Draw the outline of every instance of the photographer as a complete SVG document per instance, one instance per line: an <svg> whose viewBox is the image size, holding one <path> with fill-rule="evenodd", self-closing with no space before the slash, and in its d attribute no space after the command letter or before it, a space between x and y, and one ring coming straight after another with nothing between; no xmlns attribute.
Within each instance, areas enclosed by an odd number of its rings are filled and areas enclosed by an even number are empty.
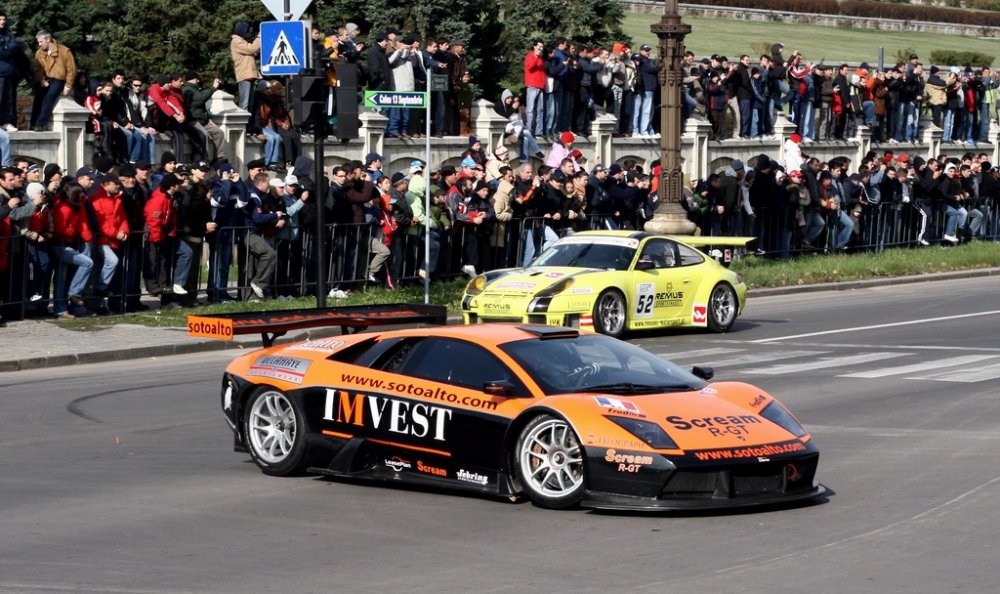
<svg viewBox="0 0 1000 594"><path fill-rule="evenodd" d="M251 111L251 101L254 83L260 78L256 58L260 54L261 46L261 40L259 34L255 34L254 30L247 22L237 22L234 28L234 32L231 38L230 49L234 67L235 77L238 83L239 95L239 108L245 111Z"/></svg>
<svg viewBox="0 0 1000 594"><path fill-rule="evenodd" d="M248 278L250 291L245 291L245 300L264 299L272 278L276 264L276 252L273 246L276 231L287 225L288 218L283 209L283 205L279 207L269 191L270 179L266 173L260 172L253 177L249 198L250 215L252 227L247 237L247 247L249 254Z"/></svg>

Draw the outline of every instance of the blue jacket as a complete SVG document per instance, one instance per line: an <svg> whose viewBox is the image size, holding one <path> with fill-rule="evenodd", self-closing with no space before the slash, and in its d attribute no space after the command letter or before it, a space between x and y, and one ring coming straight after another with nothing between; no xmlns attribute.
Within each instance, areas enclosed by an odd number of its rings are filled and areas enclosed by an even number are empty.
<svg viewBox="0 0 1000 594"><path fill-rule="evenodd" d="M8 28L5 27L0 30L0 77L8 77L15 74L15 54L19 50L17 40L10 32Z"/></svg>

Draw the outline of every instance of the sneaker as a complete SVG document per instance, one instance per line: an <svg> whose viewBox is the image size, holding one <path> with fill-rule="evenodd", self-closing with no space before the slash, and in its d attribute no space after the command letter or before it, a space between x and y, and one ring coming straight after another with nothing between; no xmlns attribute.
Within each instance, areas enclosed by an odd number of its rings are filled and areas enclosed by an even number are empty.
<svg viewBox="0 0 1000 594"><path fill-rule="evenodd" d="M340 289L331 289L328 295L330 298L339 299L345 299L349 297L348 293Z"/></svg>
<svg viewBox="0 0 1000 594"><path fill-rule="evenodd" d="M68 311L63 311L56 314L57 319L73 319L77 316Z"/></svg>
<svg viewBox="0 0 1000 594"><path fill-rule="evenodd" d="M381 281L376 277L374 273L368 275L368 281L374 283L381 283Z"/></svg>
<svg viewBox="0 0 1000 594"><path fill-rule="evenodd" d="M3 128L6 132L10 133L11 132L16 132L19 130L15 126L9 123L3 126Z"/></svg>
<svg viewBox="0 0 1000 594"><path fill-rule="evenodd" d="M188 294L188 293L184 287L178 284L174 284L172 288L172 292L176 295L184 295Z"/></svg>
<svg viewBox="0 0 1000 594"><path fill-rule="evenodd" d="M419 269L418 271L418 275L421 280L425 280L427 277L426 271L423 269Z"/></svg>
<svg viewBox="0 0 1000 594"><path fill-rule="evenodd" d="M950 235L946 234L942 236L942 240L950 243L957 244L959 241L957 237L953 235Z"/></svg>
<svg viewBox="0 0 1000 594"><path fill-rule="evenodd" d="M76 295L68 295L68 301L73 305L80 306L84 306L84 301L80 296Z"/></svg>
<svg viewBox="0 0 1000 594"><path fill-rule="evenodd" d="M471 277L477 276L476 270L474 266L470 265L465 265L461 267L461 271Z"/></svg>
<svg viewBox="0 0 1000 594"><path fill-rule="evenodd" d="M263 299L264 295L263 289L253 282L250 282L250 287L253 292L258 298Z"/></svg>
<svg viewBox="0 0 1000 594"><path fill-rule="evenodd" d="M921 246L929 246L930 244L930 242L925 239L922 239L922 238L918 241Z"/></svg>
<svg viewBox="0 0 1000 594"><path fill-rule="evenodd" d="M40 294L36 293L32 295L31 294L30 300L31 302L35 302L39 301L43 298Z"/></svg>

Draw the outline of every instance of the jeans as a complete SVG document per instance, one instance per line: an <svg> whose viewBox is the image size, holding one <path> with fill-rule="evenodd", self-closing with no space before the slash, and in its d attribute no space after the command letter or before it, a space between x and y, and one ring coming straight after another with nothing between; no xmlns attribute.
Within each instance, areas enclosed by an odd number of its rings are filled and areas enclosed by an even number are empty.
<svg viewBox="0 0 1000 594"><path fill-rule="evenodd" d="M946 218L945 235L950 236L955 236L957 229L964 228L968 216L968 212L965 208L946 205L944 211Z"/></svg>
<svg viewBox="0 0 1000 594"><path fill-rule="evenodd" d="M42 298L37 301L32 301L28 308L39 310L44 310L47 306L50 282L50 256L44 244L28 244L29 273L28 282L28 294L33 297L37 295Z"/></svg>
<svg viewBox="0 0 1000 594"><path fill-rule="evenodd" d="M522 232L521 241L523 248L523 253L521 261L521 266L527 266L534 258L536 250L536 243L538 235L538 231L534 226L536 221L527 221Z"/></svg>
<svg viewBox="0 0 1000 594"><path fill-rule="evenodd" d="M12 157L10 147L10 137L7 132L0 129L0 166L5 167L9 167L12 163Z"/></svg>
<svg viewBox="0 0 1000 594"><path fill-rule="evenodd" d="M229 269L232 257L233 243L233 230L220 228L214 233L208 236L209 248L209 276L207 286L207 296L209 301L218 301L228 298L227 290Z"/></svg>
<svg viewBox="0 0 1000 594"><path fill-rule="evenodd" d="M641 94L637 93L634 96L633 119L633 134L638 135L651 135L654 133L651 125L651 116L654 91L643 91Z"/></svg>
<svg viewBox="0 0 1000 594"><path fill-rule="evenodd" d="M556 125L557 129L555 133L570 130L573 124L572 120L574 96L574 91L563 86L557 90L558 112L557 123Z"/></svg>
<svg viewBox="0 0 1000 594"><path fill-rule="evenodd" d="M826 225L824 217L816 210L811 211L807 210L805 214L807 225L803 235L803 240L811 244L815 244L817 240L825 228Z"/></svg>
<svg viewBox="0 0 1000 594"><path fill-rule="evenodd" d="M521 145L520 158L522 162L525 162L528 158L541 152L541 149L532 133L525 129L524 129L521 135Z"/></svg>
<svg viewBox="0 0 1000 594"><path fill-rule="evenodd" d="M99 280L97 285L97 289L102 290L106 289L110 286L119 262L118 254L108 245L100 245L99 247L103 262Z"/></svg>
<svg viewBox="0 0 1000 594"><path fill-rule="evenodd" d="M990 105L984 102L980 107L979 112L979 125L978 138L975 140L987 141L989 135L990 113Z"/></svg>
<svg viewBox="0 0 1000 594"><path fill-rule="evenodd" d="M386 129L387 134L398 136L407 132L410 118L410 110L405 108L393 108L388 110L389 120Z"/></svg>
<svg viewBox="0 0 1000 594"><path fill-rule="evenodd" d="M909 102L905 104L905 122L906 140L911 141L916 141L919 127L919 114L917 106L914 102Z"/></svg>
<svg viewBox="0 0 1000 594"><path fill-rule="evenodd" d="M838 229L833 249L838 250L846 246L850 240L854 225L853 220L848 213L843 210L837 209L837 225Z"/></svg>
<svg viewBox="0 0 1000 594"><path fill-rule="evenodd" d="M238 82L238 97L239 95L238 104L239 108L245 111L249 111L251 98L252 97L253 87L256 81L252 80L244 80Z"/></svg>
<svg viewBox="0 0 1000 594"><path fill-rule="evenodd" d="M953 140L953 133L955 110L949 109L945 110L944 118L942 140L944 142L949 142Z"/></svg>
<svg viewBox="0 0 1000 594"><path fill-rule="evenodd" d="M864 101L862 104L864 115L864 120L866 125L870 127L876 123L875 110L875 105L873 101Z"/></svg>
<svg viewBox="0 0 1000 594"><path fill-rule="evenodd" d="M36 83L34 89L34 97L33 108L31 114L31 127L43 127L47 125L52 114L53 109L56 103L59 99L65 86L65 81L52 79L48 79L48 87L44 87Z"/></svg>
<svg viewBox="0 0 1000 594"><path fill-rule="evenodd" d="M127 157L129 161L134 162L142 158L142 153L144 146L144 136L138 127L130 129L123 127L119 127L118 131L125 137L127 149Z"/></svg>
<svg viewBox="0 0 1000 594"><path fill-rule="evenodd" d="M803 111L802 122L800 125L801 134L803 138L807 138L811 140L815 140L815 108L811 101L805 101Z"/></svg>
<svg viewBox="0 0 1000 594"><path fill-rule="evenodd" d="M271 165L279 162L280 158L281 138L275 130L268 126L261 129L265 137L264 150L264 157L265 165Z"/></svg>
<svg viewBox="0 0 1000 594"><path fill-rule="evenodd" d="M976 124L974 114L975 113L965 112L965 119L963 123L963 133L958 138L965 138L969 144L975 144L976 140L975 135L977 132L975 125Z"/></svg>
<svg viewBox="0 0 1000 594"><path fill-rule="evenodd" d="M544 96L543 89L528 86L526 90L526 130L533 135L538 135L544 131Z"/></svg>
<svg viewBox="0 0 1000 594"><path fill-rule="evenodd" d="M80 296L86 288L93 262L93 260L70 246L53 246L51 255L53 260L58 260L55 276L55 290L54 313L59 313L67 311L65 284L65 279L70 266L75 266L76 270L71 280L68 295L73 296Z"/></svg>
<svg viewBox="0 0 1000 594"><path fill-rule="evenodd" d="M173 274L173 284L184 286L187 282L194 254L193 250L190 244L180 238L174 239L175 245L175 253L176 259Z"/></svg>
<svg viewBox="0 0 1000 594"><path fill-rule="evenodd" d="M556 129L558 105L556 98L557 94L554 92L550 93L544 93L544 118L543 135L552 135L557 133Z"/></svg>

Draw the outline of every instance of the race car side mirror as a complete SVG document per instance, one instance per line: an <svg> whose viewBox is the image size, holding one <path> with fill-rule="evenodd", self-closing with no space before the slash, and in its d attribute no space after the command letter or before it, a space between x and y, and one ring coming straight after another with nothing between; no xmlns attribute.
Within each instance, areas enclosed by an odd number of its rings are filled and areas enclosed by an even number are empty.
<svg viewBox="0 0 1000 594"><path fill-rule="evenodd" d="M691 369L692 374L699 378L707 381L712 379L714 376L714 369L711 367L696 366Z"/></svg>
<svg viewBox="0 0 1000 594"><path fill-rule="evenodd" d="M650 260L640 260L636 263L635 270L639 271L646 270L651 270L655 268L655 264Z"/></svg>
<svg viewBox="0 0 1000 594"><path fill-rule="evenodd" d="M491 396L506 397L510 397L513 395L514 387L509 381L491 381L489 382L485 382L483 386L483 392Z"/></svg>

